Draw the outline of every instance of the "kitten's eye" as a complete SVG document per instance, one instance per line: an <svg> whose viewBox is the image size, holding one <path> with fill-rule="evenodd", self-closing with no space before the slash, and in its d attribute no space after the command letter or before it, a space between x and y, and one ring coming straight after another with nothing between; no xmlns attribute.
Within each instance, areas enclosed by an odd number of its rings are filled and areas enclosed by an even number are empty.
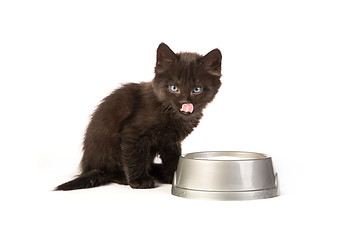
<svg viewBox="0 0 360 240"><path fill-rule="evenodd" d="M172 92L179 92L179 90L176 86L172 85L170 87L169 85L169 90Z"/></svg>
<svg viewBox="0 0 360 240"><path fill-rule="evenodd" d="M193 89L193 93L200 93L202 90L202 88L198 87L197 87Z"/></svg>

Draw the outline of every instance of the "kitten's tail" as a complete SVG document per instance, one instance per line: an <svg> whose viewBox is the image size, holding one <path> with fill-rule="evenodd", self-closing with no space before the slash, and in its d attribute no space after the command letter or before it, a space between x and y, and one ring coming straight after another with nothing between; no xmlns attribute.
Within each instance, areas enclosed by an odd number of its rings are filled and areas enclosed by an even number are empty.
<svg viewBox="0 0 360 240"><path fill-rule="evenodd" d="M127 184L125 177L124 175L120 173L114 174L116 173L107 173L103 171L99 170L92 170L92 171L79 175L78 177L73 180L60 185L53 190L57 191L55 190L61 190L63 191L80 189L97 187L98 186L105 185L114 182L121 184Z"/></svg>

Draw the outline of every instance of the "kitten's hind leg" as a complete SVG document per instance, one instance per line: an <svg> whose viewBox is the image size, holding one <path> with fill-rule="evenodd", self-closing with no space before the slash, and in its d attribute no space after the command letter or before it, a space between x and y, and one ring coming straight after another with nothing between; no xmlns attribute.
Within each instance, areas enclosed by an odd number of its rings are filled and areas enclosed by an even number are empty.
<svg viewBox="0 0 360 240"><path fill-rule="evenodd" d="M132 188L138 188L142 189L155 187L154 179L150 176L150 172L151 164L156 154L150 152L150 144L148 140L144 138L139 141L133 140L134 141L129 141L130 138L126 138L125 137L126 141L122 140L122 161L127 181Z"/></svg>
<svg viewBox="0 0 360 240"><path fill-rule="evenodd" d="M117 173L119 174L114 174L112 178L112 182L115 183L122 185L129 185L127 180L124 174L125 173Z"/></svg>

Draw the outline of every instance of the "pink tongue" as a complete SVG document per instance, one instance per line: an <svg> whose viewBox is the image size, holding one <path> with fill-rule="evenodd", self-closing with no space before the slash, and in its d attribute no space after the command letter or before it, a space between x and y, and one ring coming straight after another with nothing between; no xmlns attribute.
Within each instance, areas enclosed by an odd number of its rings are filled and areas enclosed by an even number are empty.
<svg viewBox="0 0 360 240"><path fill-rule="evenodd" d="M190 103L186 103L188 104L183 104L181 109L180 110L180 111L192 113L193 112L193 108L194 108L192 104Z"/></svg>

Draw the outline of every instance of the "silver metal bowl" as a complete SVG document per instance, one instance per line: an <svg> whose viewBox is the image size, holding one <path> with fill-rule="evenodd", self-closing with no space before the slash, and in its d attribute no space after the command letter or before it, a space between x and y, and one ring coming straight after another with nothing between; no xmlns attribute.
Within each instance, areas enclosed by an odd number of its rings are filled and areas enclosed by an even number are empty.
<svg viewBox="0 0 360 240"><path fill-rule="evenodd" d="M205 152L191 153L180 157L177 169L175 173L172 188L172 194L181 197L197 199L222 200L246 200L272 198L278 196L278 187L277 174L274 174L274 171L271 157L262 153L222 151L218 152Z"/></svg>

